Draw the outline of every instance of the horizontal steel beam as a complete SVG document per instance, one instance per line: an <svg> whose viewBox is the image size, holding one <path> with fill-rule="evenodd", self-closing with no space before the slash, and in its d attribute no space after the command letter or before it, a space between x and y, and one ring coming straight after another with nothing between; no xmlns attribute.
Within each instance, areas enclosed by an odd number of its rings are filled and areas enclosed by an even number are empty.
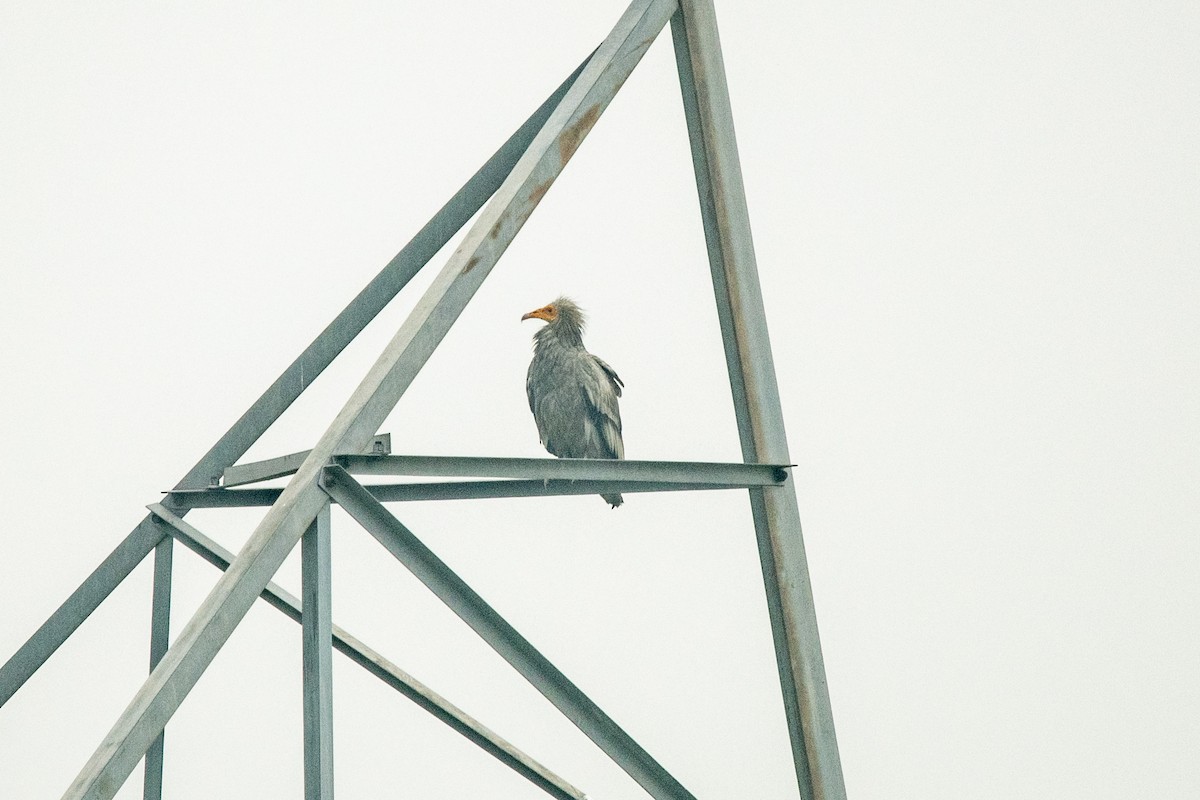
<svg viewBox="0 0 1200 800"><path fill-rule="evenodd" d="M662 482L537 480L490 480L426 483L371 485L365 488L381 502L399 502L428 500L485 499L562 496L619 493L669 492L679 491L743 489L748 487L740 484L714 484Z"/></svg>
<svg viewBox="0 0 1200 800"><path fill-rule="evenodd" d="M343 455L332 460L353 475L373 475L507 478L511 479L621 481L720 484L745 486L772 485L786 481L788 465L700 462L596 459L517 458L421 456L409 455L365 456Z"/></svg>
<svg viewBox="0 0 1200 800"><path fill-rule="evenodd" d="M638 493L744 489L762 485L742 483L693 483L625 480L617 481L536 479L532 480L490 480L367 485L367 489L379 502L399 502L445 500L564 496L617 493ZM261 507L272 505L283 491L277 488L177 491L169 493L173 507L183 509L206 508Z"/></svg>
<svg viewBox="0 0 1200 800"><path fill-rule="evenodd" d="M312 451L306 450L261 461L230 466L223 471L220 484L224 487L229 487L253 483L294 474Z"/></svg>
<svg viewBox="0 0 1200 800"><path fill-rule="evenodd" d="M230 466L223 471L221 483L222 487L229 487L253 483L294 474L303 463L311 451L306 450L299 452L260 461ZM376 435L363 453L378 456L389 455L391 451L391 434Z"/></svg>
<svg viewBox="0 0 1200 800"><path fill-rule="evenodd" d="M694 796L482 598L342 468L332 465L323 471L321 487L391 553L612 759L657 800L694 800Z"/></svg>
<svg viewBox="0 0 1200 800"><path fill-rule="evenodd" d="M282 493L282 488L258 488L248 489L177 490L167 493L164 498L164 503L169 503L171 508L182 513L195 508L220 508L265 507L272 506Z"/></svg>
<svg viewBox="0 0 1200 800"><path fill-rule="evenodd" d="M584 793L536 761L339 626L332 625L332 642L335 649L499 760L559 800L586 800ZM153 504L147 507L153 515L164 523L167 533L220 570L226 570L234 557L232 553L160 504ZM301 603L297 598L271 581L260 595L262 599L297 623L302 621Z"/></svg>

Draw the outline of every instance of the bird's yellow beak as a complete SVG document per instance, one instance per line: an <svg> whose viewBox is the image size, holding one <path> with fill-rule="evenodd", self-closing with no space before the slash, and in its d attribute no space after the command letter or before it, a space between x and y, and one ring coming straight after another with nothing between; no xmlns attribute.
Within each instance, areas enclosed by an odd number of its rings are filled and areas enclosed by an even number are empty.
<svg viewBox="0 0 1200 800"><path fill-rule="evenodd" d="M527 313L521 317L521 322L530 319L540 319L548 322L553 319L553 315L550 309L543 307Z"/></svg>

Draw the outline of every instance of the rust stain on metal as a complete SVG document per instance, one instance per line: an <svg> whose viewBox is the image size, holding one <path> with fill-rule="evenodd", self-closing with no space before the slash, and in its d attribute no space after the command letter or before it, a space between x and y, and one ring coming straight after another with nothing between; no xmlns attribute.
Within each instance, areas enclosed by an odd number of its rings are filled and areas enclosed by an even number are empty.
<svg viewBox="0 0 1200 800"><path fill-rule="evenodd" d="M537 204L527 204L517 211L517 215L516 224L518 228L522 227L532 214Z"/></svg>
<svg viewBox="0 0 1200 800"><path fill-rule="evenodd" d="M479 262L479 257L480 256L476 255L471 257L463 269L460 274L466 274L470 272Z"/></svg>
<svg viewBox="0 0 1200 800"><path fill-rule="evenodd" d="M601 111L600 104L592 106L581 115L579 119L564 129L559 138L560 163L564 166L578 148L584 138L597 121Z"/></svg>
<svg viewBox="0 0 1200 800"><path fill-rule="evenodd" d="M533 188L529 195L531 204L536 205L540 202L554 182L554 177L550 177L545 181L539 184Z"/></svg>
<svg viewBox="0 0 1200 800"><path fill-rule="evenodd" d="M489 238L493 239L497 239L501 231L502 227L502 220L498 220L492 227L489 232Z"/></svg>

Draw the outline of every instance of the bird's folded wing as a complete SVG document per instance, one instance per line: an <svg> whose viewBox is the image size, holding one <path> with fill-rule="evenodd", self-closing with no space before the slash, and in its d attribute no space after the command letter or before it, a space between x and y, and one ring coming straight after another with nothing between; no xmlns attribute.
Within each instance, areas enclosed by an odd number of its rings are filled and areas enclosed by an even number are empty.
<svg viewBox="0 0 1200 800"><path fill-rule="evenodd" d="M586 371L581 382L581 387L596 434L605 452L603 457L616 458L625 458L622 437L622 426L618 402L621 391L621 382L615 371L599 358L590 356L591 369Z"/></svg>

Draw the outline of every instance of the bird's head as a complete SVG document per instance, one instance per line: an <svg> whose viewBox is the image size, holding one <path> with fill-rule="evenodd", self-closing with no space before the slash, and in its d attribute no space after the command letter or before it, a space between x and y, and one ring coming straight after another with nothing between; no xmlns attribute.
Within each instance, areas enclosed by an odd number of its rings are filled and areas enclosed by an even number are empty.
<svg viewBox="0 0 1200 800"><path fill-rule="evenodd" d="M554 304L547 305L524 314L521 318L522 321L533 319L540 319L550 323L554 322L558 317L558 307Z"/></svg>
<svg viewBox="0 0 1200 800"><path fill-rule="evenodd" d="M574 301L567 297L563 296L544 306L522 315L522 321L530 319L540 319L555 327L567 327L582 331L585 321L585 314Z"/></svg>
<svg viewBox="0 0 1200 800"><path fill-rule="evenodd" d="M540 319L548 324L534 334L535 341L557 341L567 345L582 346L582 335L585 323L585 315L575 302L566 297L560 297L551 303L522 315L522 321L530 319Z"/></svg>

